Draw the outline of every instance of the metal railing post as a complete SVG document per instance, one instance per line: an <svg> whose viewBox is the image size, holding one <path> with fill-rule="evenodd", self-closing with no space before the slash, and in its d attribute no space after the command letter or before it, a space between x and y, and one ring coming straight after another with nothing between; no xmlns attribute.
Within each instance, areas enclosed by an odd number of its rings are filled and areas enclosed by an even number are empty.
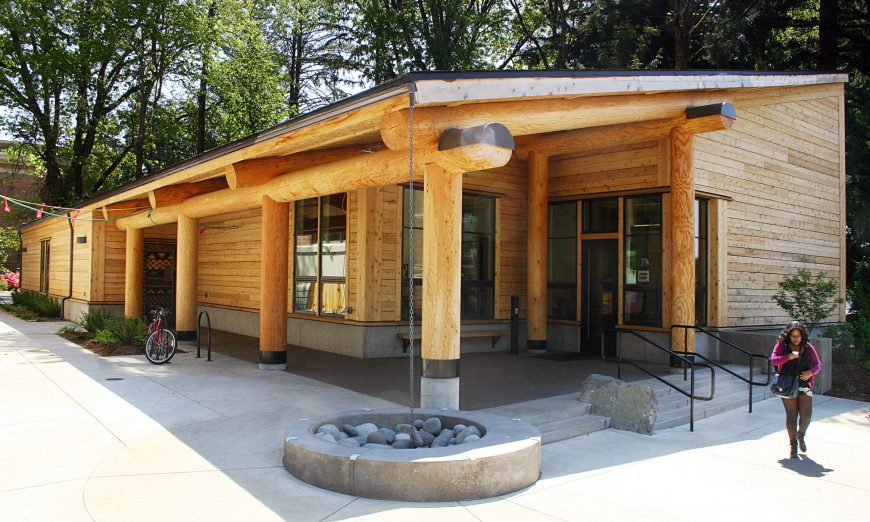
<svg viewBox="0 0 870 522"><path fill-rule="evenodd" d="M695 369L693 364L691 368L691 373L690 396L689 395L690 403L690 432L694 432L694 409L695 387Z"/></svg>
<svg viewBox="0 0 870 522"><path fill-rule="evenodd" d="M510 329L511 333L510 346L510 353L513 355L518 355L519 353L518 343L519 339L519 296L511 296L511 320Z"/></svg>

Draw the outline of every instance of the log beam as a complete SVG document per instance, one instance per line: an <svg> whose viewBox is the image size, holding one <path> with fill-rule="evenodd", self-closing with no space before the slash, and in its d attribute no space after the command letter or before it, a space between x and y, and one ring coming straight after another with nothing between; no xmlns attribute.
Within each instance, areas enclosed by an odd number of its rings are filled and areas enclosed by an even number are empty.
<svg viewBox="0 0 870 522"><path fill-rule="evenodd" d="M450 128L465 128L496 121L502 124L515 136L563 131L575 129L644 121L679 118L685 114L687 107L700 106L722 102L722 93L717 91L694 91L688 92L611 96L601 96L564 99L544 99L500 102L443 107L417 107L414 113L414 131L415 147L430 147L435 145L444 131ZM380 124L381 138L390 150L407 150L409 143L410 111L406 109L384 114Z"/></svg>
<svg viewBox="0 0 870 522"><path fill-rule="evenodd" d="M522 140L517 147L517 156L521 159L527 159L530 150L534 150L541 154L553 156L600 148L614 144L629 144L657 140L669 136L671 129L679 126L691 134L719 131L730 128L736 118L736 114L731 103L726 102L718 104L703 106L712 108L707 112L693 113L702 107L691 108L677 118L661 119L586 128L537 136L533 139Z"/></svg>
<svg viewBox="0 0 870 522"><path fill-rule="evenodd" d="M224 170L227 184L233 190L261 185L278 176L302 169L319 166L341 160L357 158L384 148L382 144L371 144L369 145L337 148L302 152L286 156L267 157L240 161L227 165Z"/></svg>
<svg viewBox="0 0 870 522"><path fill-rule="evenodd" d="M134 317L141 318L143 314L144 268L144 229L127 229L126 234L125 279L125 289L124 312L125 317ZM103 266L98 268L102 270Z"/></svg>
<svg viewBox="0 0 870 522"><path fill-rule="evenodd" d="M548 209L548 157L533 151L528 156L528 217L527 240L527 349L533 351L542 351L546 349L547 331L547 283L548 275L547 271Z"/></svg>
<svg viewBox="0 0 870 522"><path fill-rule="evenodd" d="M286 369L287 355L287 315L288 289L289 203L275 201L268 197L263 197L261 237L261 274L260 278L261 300L259 323L259 331L260 369Z"/></svg>
<svg viewBox="0 0 870 522"><path fill-rule="evenodd" d="M182 215L178 219L176 269L176 319L177 341L195 340L197 327L197 274L198 252L198 219Z"/></svg>
<svg viewBox="0 0 870 522"><path fill-rule="evenodd" d="M222 190L192 197L176 205L155 209L150 213L130 216L116 222L118 229L123 230L129 227L140 228L176 222L179 215L197 218L260 207L263 195L278 201L292 201L336 193L401 183L408 179L408 153L383 150L376 152L304 169L279 176L264 184L251 187ZM494 168L506 165L512 154L512 150L488 144L474 144L442 151L436 149L422 150L415 153L415 160L423 164L438 163L451 172L467 172Z"/></svg>
<svg viewBox="0 0 870 522"><path fill-rule="evenodd" d="M671 300L671 320L673 324L686 325L695 325L695 287L694 208L695 192L692 163L693 149L692 145L693 135L680 127L675 127L670 133L671 167L671 258L670 266ZM686 337L682 329L674 329L673 347L675 351L694 351L694 330L689 329Z"/></svg>
<svg viewBox="0 0 870 522"><path fill-rule="evenodd" d="M180 203L191 197L221 190L228 189L226 178L220 177L194 183L185 183L177 185L172 185L149 191L148 196L150 207L155 209Z"/></svg>
<svg viewBox="0 0 870 522"><path fill-rule="evenodd" d="M421 382L421 407L459 409L459 375L458 366L460 354L461 249L462 189L462 174L445 169L436 163L425 166L427 180L424 186L424 212L425 220L423 248L423 289L422 346L423 372Z"/></svg>

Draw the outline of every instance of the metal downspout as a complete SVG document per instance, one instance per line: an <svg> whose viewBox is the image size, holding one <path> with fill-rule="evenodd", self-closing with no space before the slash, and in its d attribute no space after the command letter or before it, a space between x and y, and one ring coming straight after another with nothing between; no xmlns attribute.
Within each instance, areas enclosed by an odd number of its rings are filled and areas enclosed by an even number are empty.
<svg viewBox="0 0 870 522"><path fill-rule="evenodd" d="M73 291L73 263L75 243L74 238L75 232L71 214L68 212L68 221L70 228L70 244L69 267L69 286L68 295L61 300L61 309L60 318L63 319L65 315L65 302L72 297Z"/></svg>

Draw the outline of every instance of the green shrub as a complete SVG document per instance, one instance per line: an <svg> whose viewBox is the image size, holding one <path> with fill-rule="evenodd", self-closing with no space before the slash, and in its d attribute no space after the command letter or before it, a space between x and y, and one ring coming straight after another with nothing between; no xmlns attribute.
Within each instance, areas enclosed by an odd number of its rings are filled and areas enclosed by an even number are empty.
<svg viewBox="0 0 870 522"><path fill-rule="evenodd" d="M2 303L4 304L0 304L0 308L4 309L10 313L24 320L33 321L41 319L34 311L29 308L22 305L10 304Z"/></svg>
<svg viewBox="0 0 870 522"><path fill-rule="evenodd" d="M5 291L9 290L9 286L8 283L5 278L0 278L0 291Z"/></svg>
<svg viewBox="0 0 870 522"><path fill-rule="evenodd" d="M836 280L826 279L821 272L814 278L808 270L800 269L797 275L785 279L779 283L780 290L773 297L774 301L793 319L801 322L810 334L814 328L834 311L843 300L836 297L838 292L838 284Z"/></svg>
<svg viewBox="0 0 870 522"><path fill-rule="evenodd" d="M108 330L113 334L120 344L125 345L135 345L144 343L144 337L147 330L147 326L141 318L129 318L107 315L104 319L105 330L100 331Z"/></svg>
<svg viewBox="0 0 870 522"><path fill-rule="evenodd" d="M87 313L82 313L79 323L85 330L92 332L97 332L97 331L105 328L106 320L114 315L104 309L96 308Z"/></svg>
<svg viewBox="0 0 870 522"><path fill-rule="evenodd" d="M91 341L95 343L101 344L107 347L113 347L122 343L117 336L109 329L105 329L103 330L99 330L96 335Z"/></svg>
<svg viewBox="0 0 870 522"><path fill-rule="evenodd" d="M73 337L78 340L84 340L87 336L87 331L79 329L79 325L74 325L72 326L66 326L61 328L58 333L63 334L67 334Z"/></svg>
<svg viewBox="0 0 870 522"><path fill-rule="evenodd" d="M60 305L57 300L44 294L25 290L17 290L12 293L13 304L26 307L30 309L40 316L45 317L56 318L60 316Z"/></svg>

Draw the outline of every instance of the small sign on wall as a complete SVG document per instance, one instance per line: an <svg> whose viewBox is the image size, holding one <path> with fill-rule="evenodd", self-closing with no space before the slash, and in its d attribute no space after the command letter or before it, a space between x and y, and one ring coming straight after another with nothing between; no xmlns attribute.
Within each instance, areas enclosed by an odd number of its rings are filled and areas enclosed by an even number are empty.
<svg viewBox="0 0 870 522"><path fill-rule="evenodd" d="M649 283L650 281L650 274L649 270L638 270L637 273L637 282L640 283Z"/></svg>

